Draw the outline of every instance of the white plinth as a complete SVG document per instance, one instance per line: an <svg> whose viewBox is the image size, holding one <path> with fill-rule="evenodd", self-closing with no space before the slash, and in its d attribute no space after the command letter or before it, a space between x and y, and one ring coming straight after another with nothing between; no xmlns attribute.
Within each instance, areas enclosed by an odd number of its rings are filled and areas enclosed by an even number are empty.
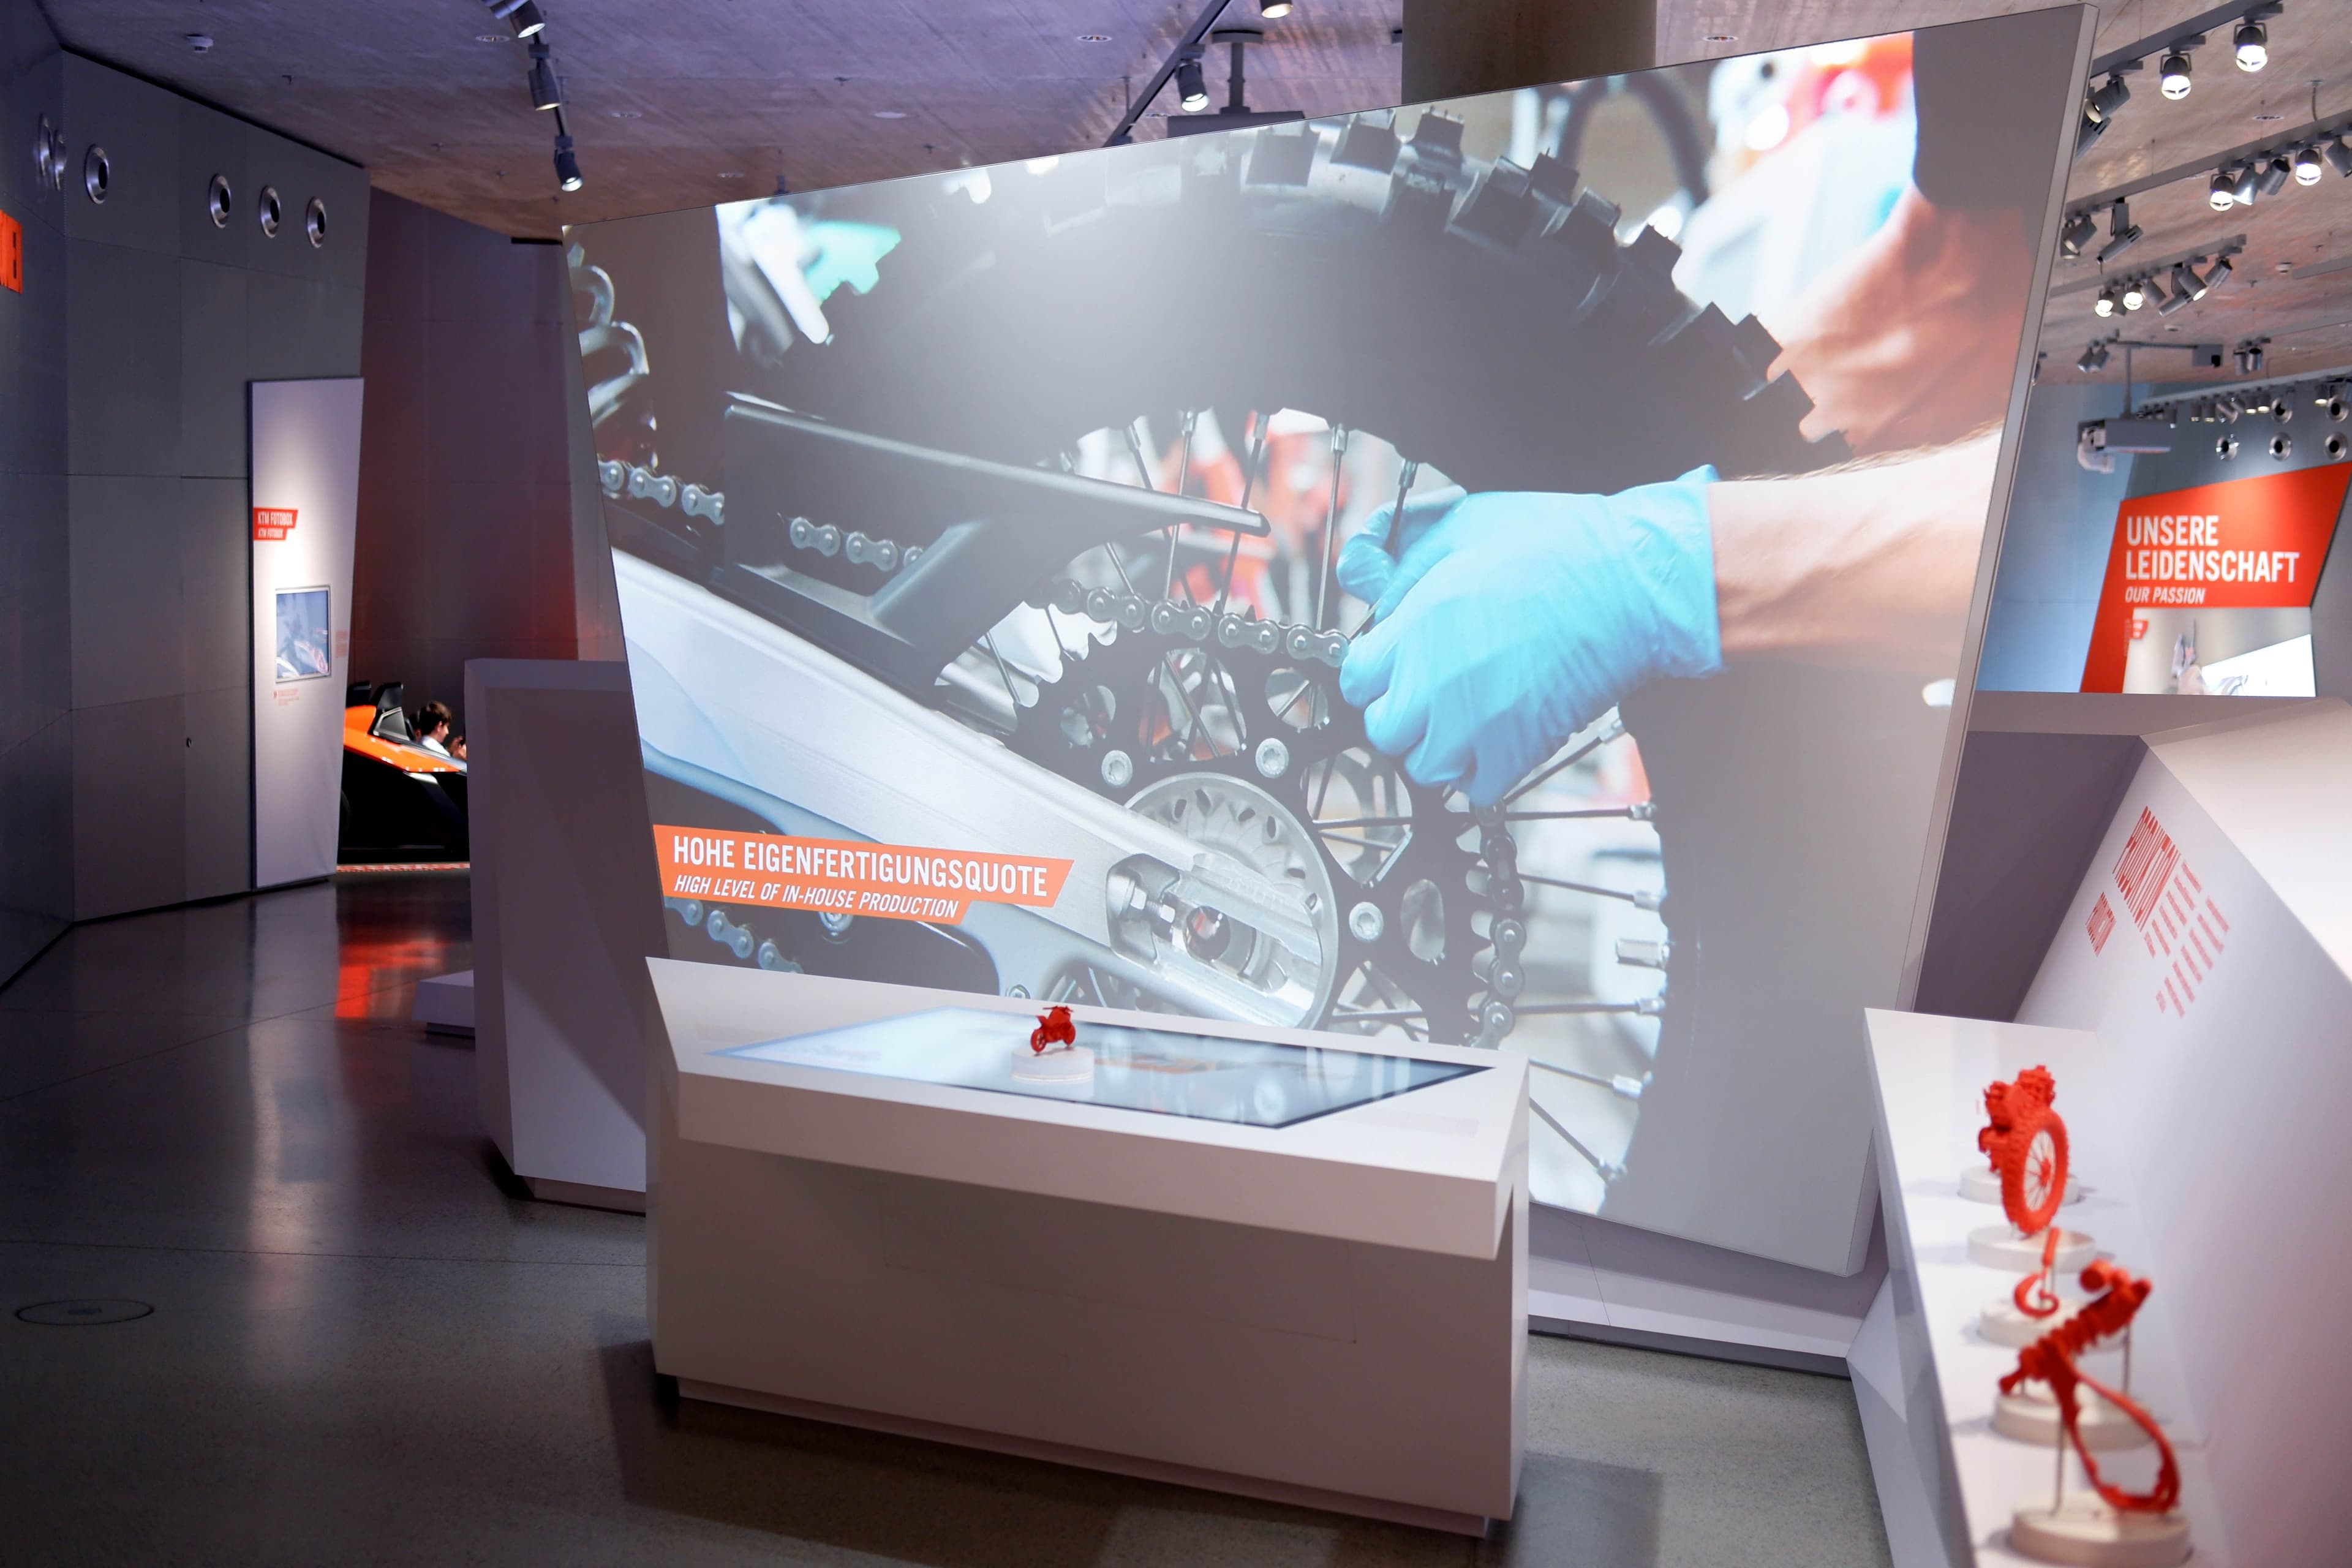
<svg viewBox="0 0 2352 1568"><path fill-rule="evenodd" d="M1971 1228L1967 1239L1969 1260L1987 1268L2021 1274L2033 1272L2042 1267L2046 1235L2021 1236L2011 1226L2004 1223ZM2061 1229L2053 1265L2061 1276L2078 1272L2097 1256L2095 1239L2086 1233Z"/></svg>
<svg viewBox="0 0 2352 1568"><path fill-rule="evenodd" d="M2046 1505L2018 1510L2010 1531L2011 1544L2034 1561L2097 1568L2172 1568L2189 1559L2192 1544L2187 1522L2173 1515L2119 1514L2095 1498L2069 1500L2055 1512Z"/></svg>
<svg viewBox="0 0 2352 1568"><path fill-rule="evenodd" d="M2062 1425L2058 1406L2044 1385L2028 1382L2015 1393L1998 1396L1991 1422L1993 1430L2007 1438L2046 1449L2056 1444ZM2078 1390L2077 1432L2084 1447L2096 1452L2149 1447L2150 1439L2137 1423L2087 1388Z"/></svg>
<svg viewBox="0 0 2352 1568"><path fill-rule="evenodd" d="M731 1047L944 1005L996 1009L1025 1037L1034 1003L658 960L649 963L666 1049L656 1053L649 1298L656 1365L689 1394L1472 1533L1512 1511L1522 1440L1527 1289L1527 1064L1516 1054L1364 1041L1356 1047L1488 1069L1281 1128L1253 1126L719 1055ZM1332 1048L1331 1037L1185 1021L1188 1031ZM1169 1018L1075 1008L1078 1022L1170 1026Z"/></svg>
<svg viewBox="0 0 2352 1568"><path fill-rule="evenodd" d="M2012 1294L2005 1292L1987 1304L1979 1317L1977 1331L1987 1342L2015 1350L2030 1344L2068 1321L2079 1310L2080 1302L2065 1301L2050 1317L2032 1317L2018 1309Z"/></svg>

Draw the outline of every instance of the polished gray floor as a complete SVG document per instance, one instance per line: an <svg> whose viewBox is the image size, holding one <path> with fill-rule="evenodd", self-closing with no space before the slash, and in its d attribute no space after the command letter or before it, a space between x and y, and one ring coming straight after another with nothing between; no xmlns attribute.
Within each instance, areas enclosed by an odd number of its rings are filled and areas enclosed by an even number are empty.
<svg viewBox="0 0 2352 1568"><path fill-rule="evenodd" d="M471 1050L404 1022L414 980L468 964L463 875L372 874L322 886L77 929L0 993L0 1559L9 1563L364 1563L1150 1565L1800 1565L1831 1568L1887 1561L1850 1386L1839 1380L1544 1338L1531 1345L1529 1447L1519 1518L1485 1544L662 1397L646 1339L641 1221L517 1199L476 1127ZM154 1309L134 1321L52 1328L17 1320L18 1307L68 1299L134 1300Z"/></svg>

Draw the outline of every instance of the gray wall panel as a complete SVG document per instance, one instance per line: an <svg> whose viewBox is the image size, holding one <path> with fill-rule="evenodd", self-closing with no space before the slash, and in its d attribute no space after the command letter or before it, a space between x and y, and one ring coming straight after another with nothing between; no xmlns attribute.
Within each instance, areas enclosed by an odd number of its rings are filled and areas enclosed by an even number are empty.
<svg viewBox="0 0 2352 1568"><path fill-rule="evenodd" d="M247 384L248 379L248 275L240 268L184 259L178 265L181 293L181 433L178 471L184 477L244 477L247 471Z"/></svg>
<svg viewBox="0 0 2352 1568"><path fill-rule="evenodd" d="M0 978L11 973L60 930L72 912L70 842L72 819L70 719L62 712L45 726L0 751Z"/></svg>
<svg viewBox="0 0 2352 1568"><path fill-rule="evenodd" d="M324 283L254 270L247 277L247 363L250 381L320 378L356 374L362 331L358 291L337 289Z"/></svg>
<svg viewBox="0 0 2352 1568"><path fill-rule="evenodd" d="M68 472L79 474L177 475L180 449L180 263L174 255L77 239L68 239Z"/></svg>
<svg viewBox="0 0 2352 1568"><path fill-rule="evenodd" d="M180 235L180 253L184 258L233 267L242 266L245 256L244 225L247 217L253 184L247 178L246 128L241 122L184 99L178 102L179 129L178 175L172 195ZM228 180L232 199L227 222L215 225L206 202L212 178L217 174Z"/></svg>
<svg viewBox="0 0 2352 1568"><path fill-rule="evenodd" d="M70 548L67 520L67 479L55 470L11 475L9 504L0 510L0 537L5 537L7 577L0 582L0 625L5 626L7 668L0 681L9 712L0 743L14 743L17 737L60 719L72 705L72 670L70 654Z"/></svg>
<svg viewBox="0 0 2352 1568"><path fill-rule="evenodd" d="M179 540L181 482L177 478L79 475L67 481L71 563L73 703L77 710L158 698L183 690L184 625Z"/></svg>
<svg viewBox="0 0 2352 1568"><path fill-rule="evenodd" d="M164 254L178 253L181 226L173 198L179 182L180 99L171 91L70 54L64 58L68 159L64 227L69 238L92 240ZM104 146L111 172L104 203L90 201L83 185L86 153L94 144Z"/></svg>
<svg viewBox="0 0 2352 1568"><path fill-rule="evenodd" d="M185 735L184 793L185 899L199 899L242 891L250 887L252 861L251 752L251 689L248 681L241 678L234 684L209 690L190 690L184 695Z"/></svg>
<svg viewBox="0 0 2352 1568"><path fill-rule="evenodd" d="M77 710L72 721L74 919L84 920L181 901L185 896L185 839L182 783L187 749L184 696L176 691L165 697Z"/></svg>
<svg viewBox="0 0 2352 1568"><path fill-rule="evenodd" d="M247 479L190 478L180 480L180 576L183 602L182 689L192 693L236 686L249 698L251 625L249 491Z"/></svg>

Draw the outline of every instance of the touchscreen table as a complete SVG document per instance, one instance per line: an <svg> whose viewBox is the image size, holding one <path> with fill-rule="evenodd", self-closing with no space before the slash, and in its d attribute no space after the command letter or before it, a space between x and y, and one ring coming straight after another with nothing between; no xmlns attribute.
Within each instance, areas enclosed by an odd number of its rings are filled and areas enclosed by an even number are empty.
<svg viewBox="0 0 2352 1568"><path fill-rule="evenodd" d="M1336 1048L1243 1040L1185 1032L1078 1022L1076 1047L1035 1052L1027 1042L1033 1021L1023 1015L946 1007L733 1048L721 1054L737 1058L1271 1128L1284 1127L1482 1071L1486 1068Z"/></svg>

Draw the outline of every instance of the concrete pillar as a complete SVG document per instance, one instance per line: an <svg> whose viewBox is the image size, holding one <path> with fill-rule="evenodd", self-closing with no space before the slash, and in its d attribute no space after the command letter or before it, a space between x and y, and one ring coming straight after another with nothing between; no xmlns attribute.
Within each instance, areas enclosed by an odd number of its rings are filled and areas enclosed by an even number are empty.
<svg viewBox="0 0 2352 1568"><path fill-rule="evenodd" d="M1403 0L1403 100L1413 102L1638 70L1656 63L1657 0Z"/></svg>

